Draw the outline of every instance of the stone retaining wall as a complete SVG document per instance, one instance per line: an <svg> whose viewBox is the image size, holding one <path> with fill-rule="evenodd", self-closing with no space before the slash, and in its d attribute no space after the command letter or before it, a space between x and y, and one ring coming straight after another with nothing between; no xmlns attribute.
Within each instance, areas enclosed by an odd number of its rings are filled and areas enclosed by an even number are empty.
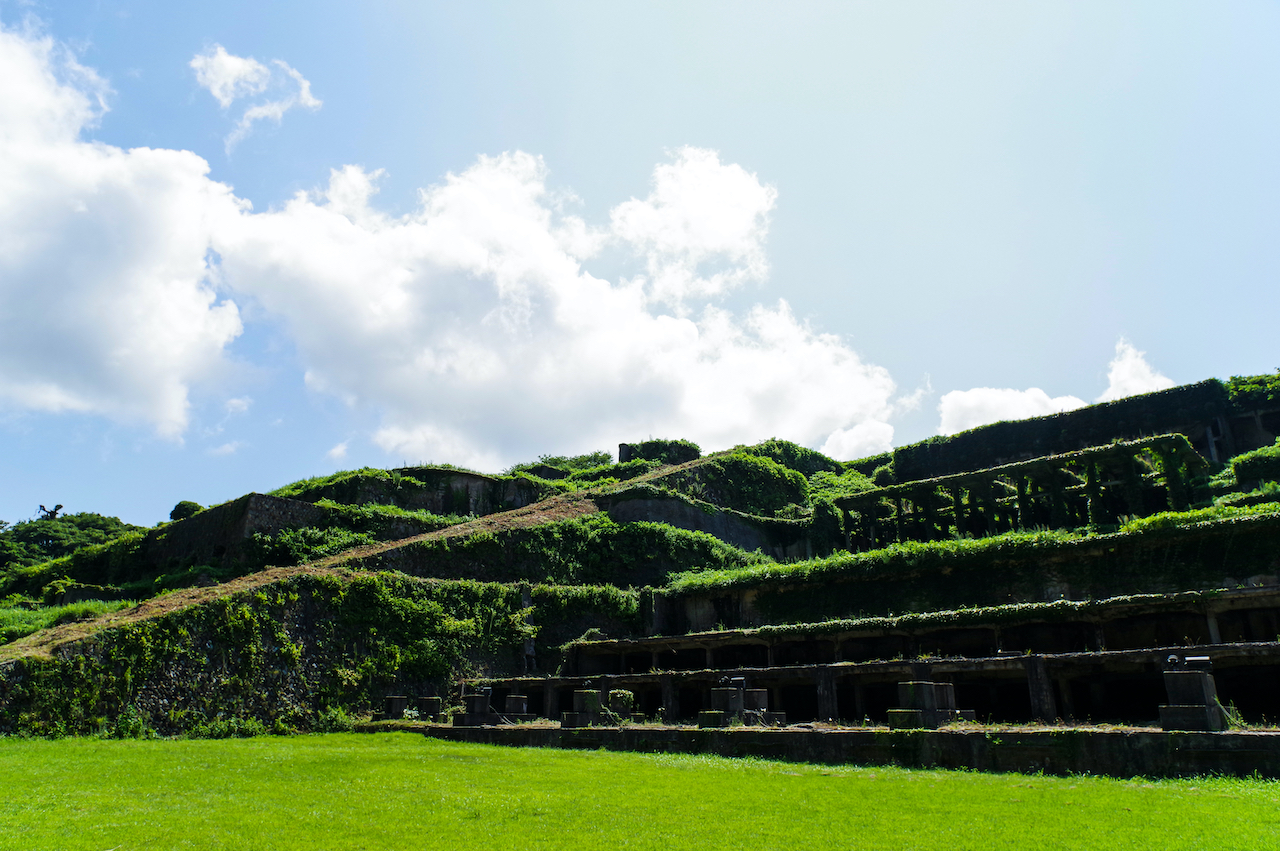
<svg viewBox="0 0 1280 851"><path fill-rule="evenodd" d="M1042 731L939 731L704 729L634 727L570 729L551 727L457 727L431 726L422 729L426 736L443 740L513 746L630 751L646 753L707 753L729 757L748 756L792 762L877 765L1056 774L1091 774L1118 777L1174 777L1212 775L1280 777L1280 732L1170 733L1151 730L1108 731L1054 728Z"/></svg>

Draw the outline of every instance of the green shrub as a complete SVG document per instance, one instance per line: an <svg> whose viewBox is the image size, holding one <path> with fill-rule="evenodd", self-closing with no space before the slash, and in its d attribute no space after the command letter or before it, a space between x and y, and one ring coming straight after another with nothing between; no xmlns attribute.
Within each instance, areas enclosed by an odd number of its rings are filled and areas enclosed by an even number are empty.
<svg viewBox="0 0 1280 851"><path fill-rule="evenodd" d="M187 737L197 739L212 739L249 738L265 735L268 731L267 725L255 718L232 718L217 718L199 723L186 732Z"/></svg>
<svg viewBox="0 0 1280 851"><path fill-rule="evenodd" d="M317 714L313 727L313 731L319 733L350 732L354 729L356 718L341 708L330 706Z"/></svg>
<svg viewBox="0 0 1280 851"><path fill-rule="evenodd" d="M791 504L801 505L808 502L808 484L804 476L768 458L733 451L707 457L701 463L649 479L650 483L720 506L755 515L769 516Z"/></svg>
<svg viewBox="0 0 1280 851"><path fill-rule="evenodd" d="M1131 533L1182 528L1202 523L1232 518L1264 514L1280 514L1280 504L1269 502L1251 506L1236 506L1224 505L1179 512L1163 512L1143 518L1133 519L1123 524L1119 531L1123 533Z"/></svg>
<svg viewBox="0 0 1280 851"><path fill-rule="evenodd" d="M190 517L203 510L203 506L193 501L184 501L178 502L171 511L169 516L171 521L179 521Z"/></svg>
<svg viewBox="0 0 1280 851"><path fill-rule="evenodd" d="M337 528L301 527L294 529L286 529L271 535L255 533L249 544L252 560L263 565L286 566L299 564L361 546L377 542L373 535Z"/></svg>
<svg viewBox="0 0 1280 851"><path fill-rule="evenodd" d="M1280 405L1280 370L1275 374L1267 374L1251 376L1233 376L1226 384L1230 401L1239 410L1255 410Z"/></svg>
<svg viewBox="0 0 1280 851"><path fill-rule="evenodd" d="M574 471L567 478L572 482L579 483L594 483L609 479L620 481L628 480L656 469L663 465L657 460L635 459L624 463L602 466Z"/></svg>
<svg viewBox="0 0 1280 851"><path fill-rule="evenodd" d="M851 495L874 489L879 486L868 477L854 470L849 470L839 474L823 471L816 472L809 477L808 488L810 497L815 503L820 499L832 500L842 496Z"/></svg>
<svg viewBox="0 0 1280 851"><path fill-rule="evenodd" d="M370 566L441 578L477 578L492 581L523 581L565 584L602 583L631 586L662 583L669 573L697 568L738 566L768 561L767 557L745 552L705 533L678 529L662 523L642 522L618 523L602 512L584 517L507 530L428 539L404 545L394 553L371 558Z"/></svg>
<svg viewBox="0 0 1280 851"><path fill-rule="evenodd" d="M811 478L815 473L823 472L838 475L845 471L842 464L816 451L785 440L772 438L754 446L735 446L733 452L769 458L789 469L797 471L807 478Z"/></svg>
<svg viewBox="0 0 1280 851"><path fill-rule="evenodd" d="M1280 480L1280 439L1273 445L1236 456L1229 462L1237 482L1243 482L1259 480Z"/></svg>
<svg viewBox="0 0 1280 851"><path fill-rule="evenodd" d="M54 516L20 522L10 526L0 521L0 573L17 567L34 565L53 559L67 556L89 547L102 545L125 535L143 531L143 527L127 524L117 518L87 512Z"/></svg>
<svg viewBox="0 0 1280 851"><path fill-rule="evenodd" d="M696 444L687 440L652 439L640 443L632 444L624 444L620 445L619 463L635 460L645 460L656 461L662 464L675 465L698 459L701 455L701 448Z"/></svg>
<svg viewBox="0 0 1280 851"><path fill-rule="evenodd" d="M508 475L542 466L557 468L568 472L594 469L612 464L613 458L611 453L604 451L598 451L575 456L539 455L537 462L530 462L514 465L507 470Z"/></svg>

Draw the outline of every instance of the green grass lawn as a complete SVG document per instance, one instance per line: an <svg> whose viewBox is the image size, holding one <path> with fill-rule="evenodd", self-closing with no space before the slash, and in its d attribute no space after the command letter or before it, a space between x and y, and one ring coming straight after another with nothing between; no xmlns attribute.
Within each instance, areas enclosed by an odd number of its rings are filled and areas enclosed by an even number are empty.
<svg viewBox="0 0 1280 851"><path fill-rule="evenodd" d="M1280 849L1280 783L1221 779L1158 782L803 765L748 760L506 748L446 743L407 734L343 734L208 741L0 740L0 849L308 849L622 848L683 849L1029 849Z"/></svg>

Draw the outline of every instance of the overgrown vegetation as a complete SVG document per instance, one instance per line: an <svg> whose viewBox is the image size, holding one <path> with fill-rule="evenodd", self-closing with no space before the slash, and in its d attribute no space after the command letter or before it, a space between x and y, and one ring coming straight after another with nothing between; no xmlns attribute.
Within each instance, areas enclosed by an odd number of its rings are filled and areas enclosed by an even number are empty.
<svg viewBox="0 0 1280 851"><path fill-rule="evenodd" d="M755 515L772 516L787 505L808 503L808 483L801 473L783 466L772 459L736 450L707 457L697 464L649 477L647 481L716 505Z"/></svg>
<svg viewBox="0 0 1280 851"><path fill-rule="evenodd" d="M620 449L619 462L638 460L655 461L665 465L677 465L698 459L701 455L701 448L695 443L682 439L651 439L637 444L621 444Z"/></svg>
<svg viewBox="0 0 1280 851"><path fill-rule="evenodd" d="M554 660L555 647L588 628L629 631L637 626L638 599L635 593L603 588L533 587L526 609L519 587L489 583L425 581L386 573L350 578L303 574L267 587L97 632L80 652L46 660L23 658L0 670L0 732L55 736L104 732L130 707L162 735L207 728L222 718L255 719L270 728L312 729L325 708L350 712L368 708L390 690L438 694L454 677L477 673L494 663L508 664L528 638L541 637L540 652Z"/></svg>
<svg viewBox="0 0 1280 851"><path fill-rule="evenodd" d="M1227 392L1232 405L1241 410L1253 410L1280 405L1280 369L1276 373L1251 376L1233 376L1226 384Z"/></svg>
<svg viewBox="0 0 1280 851"><path fill-rule="evenodd" d="M808 479L820 472L839 475L845 468L838 462L814 450L809 449L789 441L772 438L761 443L751 446L736 446L733 451L744 454L766 457L787 468L798 472Z"/></svg>
<svg viewBox="0 0 1280 851"><path fill-rule="evenodd" d="M90 600L61 605L45 606L36 601L13 595L0 601L0 642L10 642L43 629L61 624L94 619L104 614L133 606L133 601L123 600L110 601Z"/></svg>
<svg viewBox="0 0 1280 851"><path fill-rule="evenodd" d="M540 467L556 469L567 473L595 469L611 465L614 461L611 453L604 451L597 451L575 456L540 455L537 461L513 465L507 470L508 474L523 471L534 471Z"/></svg>
<svg viewBox="0 0 1280 851"><path fill-rule="evenodd" d="M901 543L863 553L840 552L822 559L679 574L663 589L665 594L712 596L751 590L756 609L771 623L801 623L829 619L930 611L1040 599L1070 590L1075 597L1099 598L1144 591L1170 592L1203 588L1232 587L1251 574L1268 572L1274 564L1274 542L1280 533L1280 506L1266 505L1246 509L1224 508L1165 514L1125 532L1091 535L1069 531L1014 532L985 538ZM1224 576L1224 564L1235 576Z"/></svg>
<svg viewBox="0 0 1280 851"><path fill-rule="evenodd" d="M748 553L707 534L650 522L618 523L602 512L585 517L496 532L480 532L461 537L444 537L421 540L359 562L367 566L419 573L427 571L435 577L456 578L466 577L492 581L523 581L565 584L597 583L636 587L662 583L673 572L711 568L726 569L772 562L760 553Z"/></svg>
<svg viewBox="0 0 1280 851"><path fill-rule="evenodd" d="M1236 482L1267 481L1280 480L1280 439L1275 444L1236 456L1229 463Z"/></svg>
<svg viewBox="0 0 1280 851"><path fill-rule="evenodd" d="M128 533L141 531L142 527L125 523L118 518L92 513L58 514L54 511L51 515L10 525L0 520L0 575L16 567L27 566L66 556L86 547L103 544Z"/></svg>

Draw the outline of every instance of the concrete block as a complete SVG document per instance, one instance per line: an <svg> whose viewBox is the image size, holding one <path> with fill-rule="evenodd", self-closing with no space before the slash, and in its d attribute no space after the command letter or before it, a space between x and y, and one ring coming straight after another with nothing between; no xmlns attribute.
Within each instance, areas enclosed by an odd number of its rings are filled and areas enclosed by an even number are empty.
<svg viewBox="0 0 1280 851"><path fill-rule="evenodd" d="M504 715L519 715L528 713L528 696L519 694L509 694L505 697L504 706Z"/></svg>
<svg viewBox="0 0 1280 851"><path fill-rule="evenodd" d="M1216 702L1216 686L1212 674L1199 670L1167 670L1163 675L1170 706L1209 705Z"/></svg>
<svg viewBox="0 0 1280 851"><path fill-rule="evenodd" d="M416 703L416 708L421 719L426 720L438 720L442 709L442 698L435 696L432 697L418 697Z"/></svg>
<svg viewBox="0 0 1280 851"><path fill-rule="evenodd" d="M385 696L383 716L387 719L394 720L402 719L409 704L409 696Z"/></svg>
<svg viewBox="0 0 1280 851"><path fill-rule="evenodd" d="M950 683L939 683L923 681L898 682L899 705L904 708L923 710L955 710L954 686Z"/></svg>
<svg viewBox="0 0 1280 851"><path fill-rule="evenodd" d="M744 703L742 690L737 688L715 688L711 690L711 703L715 709L732 715L736 715L742 712Z"/></svg>
<svg viewBox="0 0 1280 851"><path fill-rule="evenodd" d="M889 709L888 714L888 725L890 729L920 729L924 727L923 716L923 711L918 709Z"/></svg>
<svg viewBox="0 0 1280 851"><path fill-rule="evenodd" d="M635 702L635 698L634 693L628 690L620 689L610 690L609 697L609 711L620 718L627 718L630 714Z"/></svg>
<svg viewBox="0 0 1280 851"><path fill-rule="evenodd" d="M1217 732L1225 730L1227 726L1225 714L1220 707L1215 705L1163 705L1159 707L1161 726L1164 731L1198 731Z"/></svg>
<svg viewBox="0 0 1280 851"><path fill-rule="evenodd" d="M768 689L746 689L743 693L743 710L766 711L768 708Z"/></svg>
<svg viewBox="0 0 1280 851"><path fill-rule="evenodd" d="M729 723L730 717L727 713L721 710L703 710L699 712L697 724L698 728L718 728L727 727Z"/></svg>
<svg viewBox="0 0 1280 851"><path fill-rule="evenodd" d="M573 712L598 715L603 706L601 692L597 690L574 690L573 695Z"/></svg>

